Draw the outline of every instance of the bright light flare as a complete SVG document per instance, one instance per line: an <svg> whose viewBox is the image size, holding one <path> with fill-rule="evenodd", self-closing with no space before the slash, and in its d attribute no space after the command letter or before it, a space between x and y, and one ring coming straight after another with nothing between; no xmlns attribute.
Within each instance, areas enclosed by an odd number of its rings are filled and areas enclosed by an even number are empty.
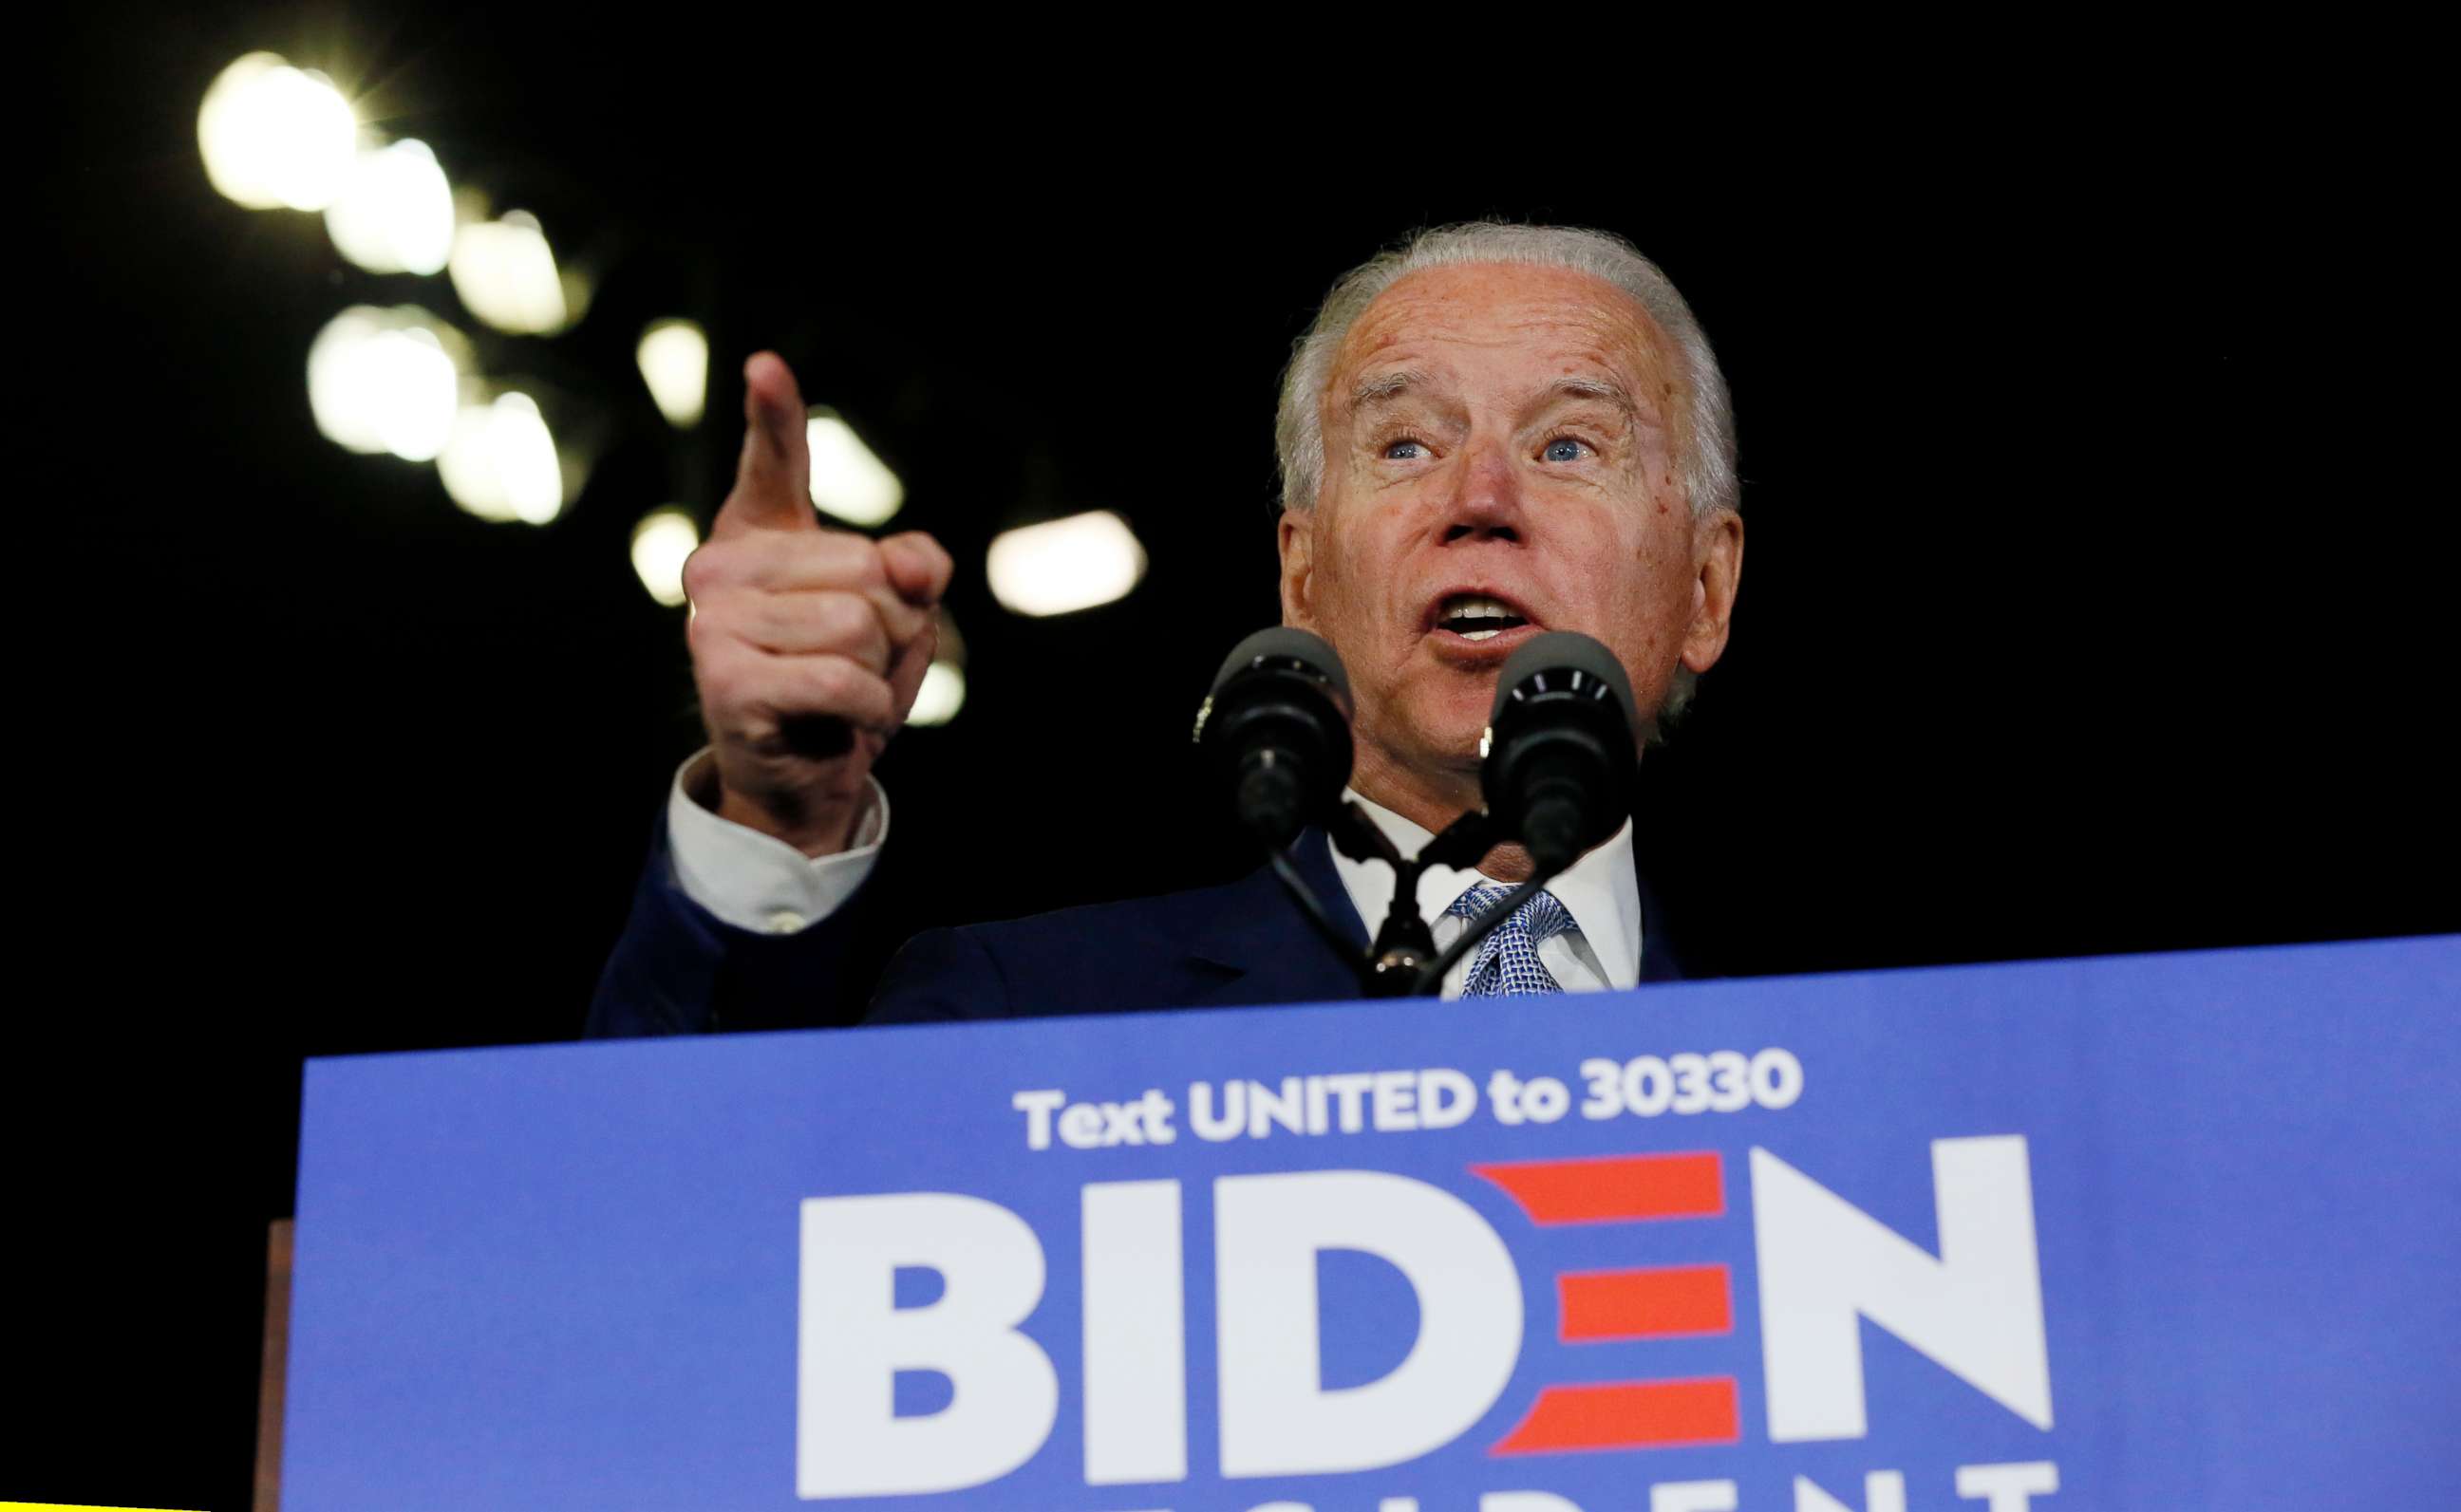
<svg viewBox="0 0 2461 1512"><path fill-rule="evenodd" d="M1013 613L1047 617L1091 607L1122 598L1141 580L1147 562L1144 548L1125 522L1110 511L1095 511L1007 531L995 538L989 548L986 575L995 597Z"/></svg>
<svg viewBox="0 0 2461 1512"><path fill-rule="evenodd" d="M226 198L250 208L323 209L340 193L350 174L358 140L358 124L352 105L324 75L294 68L275 53L261 52L245 55L225 69L205 93L198 117L199 144L210 183Z"/></svg>
<svg viewBox="0 0 2461 1512"><path fill-rule="evenodd" d="M336 248L351 261L372 272L430 275L445 268L455 238L455 214L451 188L431 148L417 139L405 139L387 146L363 148L356 154L338 196L326 210L326 224Z"/></svg>
<svg viewBox="0 0 2461 1512"><path fill-rule="evenodd" d="M662 415L677 429L688 429L698 423L704 414L710 348L702 328L690 320L671 319L655 322L645 330L636 349L636 359L644 381Z"/></svg>
<svg viewBox="0 0 2461 1512"><path fill-rule="evenodd" d="M487 404L462 404L454 419L450 438L437 460L439 476L449 496L467 512L490 522L519 521L532 524L546 524L560 513L565 501L561 459L551 435L535 400L524 393L506 392Z"/></svg>
<svg viewBox="0 0 2461 1512"><path fill-rule="evenodd" d="M681 580L684 564L701 541L694 517L680 508L667 507L652 511L637 523L631 535L631 559L634 569L648 592L659 604L673 607L685 604L687 596Z"/></svg>
<svg viewBox="0 0 2461 1512"><path fill-rule="evenodd" d="M444 449L453 429L460 381L460 336L414 308L390 310L362 306L348 309L330 321L311 344L307 365L311 414L321 434L348 450L368 455L387 453L414 462L431 460Z"/></svg>
<svg viewBox="0 0 2461 1512"><path fill-rule="evenodd" d="M947 662L935 662L927 669L907 722L918 726L945 725L957 714L963 704L966 689L965 675L959 668Z"/></svg>
<svg viewBox="0 0 2461 1512"><path fill-rule="evenodd" d="M807 447L810 457L810 496L818 509L863 528L876 526L890 519L901 507L905 497L902 482L833 410L814 406L807 414Z"/></svg>
<svg viewBox="0 0 2461 1512"><path fill-rule="evenodd" d="M525 211L512 210L495 220L461 224L455 235L447 262L456 292L472 314L498 330L516 334L548 334L562 330L570 322L565 284L539 221Z"/></svg>

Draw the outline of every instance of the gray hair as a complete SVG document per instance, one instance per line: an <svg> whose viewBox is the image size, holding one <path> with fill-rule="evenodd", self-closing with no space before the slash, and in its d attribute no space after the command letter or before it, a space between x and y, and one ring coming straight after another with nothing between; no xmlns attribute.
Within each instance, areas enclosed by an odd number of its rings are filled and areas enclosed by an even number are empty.
<svg viewBox="0 0 2461 1512"><path fill-rule="evenodd" d="M1670 342L1684 392L1684 409L1670 417L1677 433L1677 471L1695 519L1739 508L1740 483L1730 397L1712 348L1685 300L1659 267L1622 238L1601 230L1480 221L1422 230L1338 279L1306 332L1296 341L1278 401L1275 437L1282 484L1280 506L1294 511L1313 508L1322 484L1326 462L1319 407L1337 354L1351 327L1378 297L1412 272L1433 267L1503 263L1559 267L1594 276L1632 296ZM1678 663L1665 699L1645 732L1651 743L1659 743L1696 693L1698 675Z"/></svg>
<svg viewBox="0 0 2461 1512"><path fill-rule="evenodd" d="M1423 230L1341 276L1328 294L1285 370L1274 434L1282 482L1281 508L1311 509L1321 488L1326 463L1319 405L1340 345L1357 320L1378 297L1408 274L1431 267L1501 263L1560 267L1594 276L1632 296L1670 341L1686 398L1682 413L1670 417L1678 433L1678 473L1696 519L1739 506L1736 445L1729 395L1712 349L1686 302L1659 267L1617 235L1594 229L1481 221Z"/></svg>

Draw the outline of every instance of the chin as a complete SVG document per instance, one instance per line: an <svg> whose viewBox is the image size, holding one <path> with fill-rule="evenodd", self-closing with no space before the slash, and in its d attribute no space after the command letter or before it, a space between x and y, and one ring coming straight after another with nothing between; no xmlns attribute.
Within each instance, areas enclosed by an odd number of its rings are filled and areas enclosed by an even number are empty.
<svg viewBox="0 0 2461 1512"><path fill-rule="evenodd" d="M1480 744L1486 730L1489 705L1482 699L1473 713L1448 709L1408 721L1412 747L1433 765L1447 769L1475 771L1480 765Z"/></svg>
<svg viewBox="0 0 2461 1512"><path fill-rule="evenodd" d="M1479 747L1493 702L1494 676L1468 678L1445 668L1439 676L1414 675L1366 694L1357 731L1361 743L1379 746L1394 759L1433 770L1476 772L1480 762ZM1379 711L1388 717L1374 717Z"/></svg>

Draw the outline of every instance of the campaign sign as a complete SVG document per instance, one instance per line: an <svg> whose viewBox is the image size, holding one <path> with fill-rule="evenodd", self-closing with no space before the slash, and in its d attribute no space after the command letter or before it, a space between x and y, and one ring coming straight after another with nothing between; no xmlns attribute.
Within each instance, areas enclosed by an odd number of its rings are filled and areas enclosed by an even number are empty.
<svg viewBox="0 0 2461 1512"><path fill-rule="evenodd" d="M2412 1507L2461 1505L2461 939L1661 986L1627 994L1203 1012L318 1060L306 1085L283 1495L286 1510L1024 1508L1061 1512L1633 1512Z"/></svg>

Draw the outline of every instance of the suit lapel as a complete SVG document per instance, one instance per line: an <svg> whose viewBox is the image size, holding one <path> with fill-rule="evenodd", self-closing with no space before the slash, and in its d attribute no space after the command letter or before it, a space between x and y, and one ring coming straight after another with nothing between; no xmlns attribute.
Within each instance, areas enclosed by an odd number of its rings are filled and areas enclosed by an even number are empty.
<svg viewBox="0 0 2461 1512"><path fill-rule="evenodd" d="M1224 892L1222 905L1199 927L1190 943L1191 963L1206 977L1192 1000L1209 1004L1333 1001L1359 996L1357 974L1317 933L1269 866L1260 868ZM1292 859L1321 903L1351 937L1355 950L1363 953L1370 938L1333 864L1329 841L1321 831L1310 828L1295 845Z"/></svg>
<svg viewBox="0 0 2461 1512"><path fill-rule="evenodd" d="M1637 980L1643 984L1684 979L1686 975L1667 927L1665 918L1646 875L1639 870L1636 844L1636 885L1641 919L1641 948Z"/></svg>

